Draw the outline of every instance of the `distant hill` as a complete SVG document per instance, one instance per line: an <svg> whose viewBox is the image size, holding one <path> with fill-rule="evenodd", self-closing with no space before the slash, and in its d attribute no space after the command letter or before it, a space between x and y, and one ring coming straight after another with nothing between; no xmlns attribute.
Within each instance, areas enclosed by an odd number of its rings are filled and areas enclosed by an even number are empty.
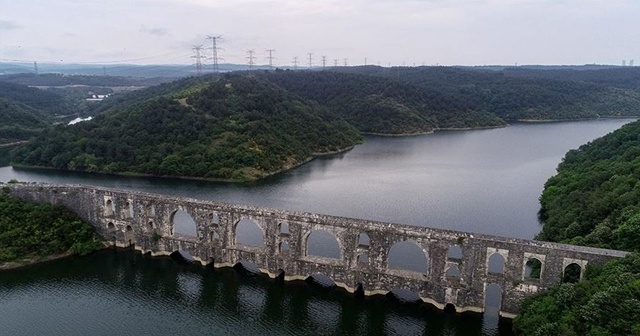
<svg viewBox="0 0 640 336"><path fill-rule="evenodd" d="M442 93L456 100L466 102L472 109L488 111L507 121L518 120L566 120L588 118L630 116L640 115L640 92L630 88L634 85L614 86L604 80L611 74L616 73L617 69L594 70L594 74L601 76L592 75L592 82L573 80L561 77L564 70L540 70L557 74L546 78L540 76L525 76L524 73L535 73L539 70L522 70L522 75L515 76L511 69L505 71L468 68L442 67L406 67L384 68L373 66L334 69L333 71L364 74L387 78ZM591 70L575 71L575 73L584 73L587 78ZM619 80L627 83L634 80Z"/></svg>
<svg viewBox="0 0 640 336"><path fill-rule="evenodd" d="M313 100L328 108L337 116L346 120L363 132L378 134L398 135L430 132L441 129L460 129L505 126L505 122L495 115L471 105L463 100L457 100L441 92L399 82L394 80L372 76L325 71L277 71L262 73L258 76L306 99Z"/></svg>
<svg viewBox="0 0 640 336"><path fill-rule="evenodd" d="M77 113L79 108L76 102L66 97L53 92L38 89L18 84L4 82L0 81L0 144L3 144L26 140L32 136L36 135L43 129L55 122L59 116L69 115L73 115Z"/></svg>
<svg viewBox="0 0 640 336"><path fill-rule="evenodd" d="M12 161L17 164L96 172L146 174L232 180L242 181L256 179L298 165L316 155L349 148L361 140L358 131L343 120L334 117L321 107L307 102L270 83L240 76L228 76L221 80L200 81L189 79L176 82L167 94L157 94L126 107L114 109L89 121L70 126L60 126L46 132L36 139L16 150Z"/></svg>

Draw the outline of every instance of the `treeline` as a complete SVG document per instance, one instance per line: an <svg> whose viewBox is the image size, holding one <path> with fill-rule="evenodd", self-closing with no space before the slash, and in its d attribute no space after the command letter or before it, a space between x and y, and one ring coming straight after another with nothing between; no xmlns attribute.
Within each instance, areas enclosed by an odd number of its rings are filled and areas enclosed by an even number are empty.
<svg viewBox="0 0 640 336"><path fill-rule="evenodd" d="M558 173L547 181L540 199L541 203L540 217L544 226L537 239L597 247L625 250L633 253L623 260L611 262L601 268L589 267L585 281L578 284L564 284L544 294L526 301L513 326L519 333L529 335L640 335L640 122L634 122L577 149L568 152L558 168Z"/></svg>
<svg viewBox="0 0 640 336"><path fill-rule="evenodd" d="M69 127L61 126L47 131L38 138L14 151L13 163L92 172L149 174L163 176L180 176L243 181L256 179L301 163L317 154L345 149L362 140L358 131L342 119L336 119L321 107L306 102L271 84L242 76L228 76L224 80L194 83L189 79L183 81L186 86L168 95L153 98ZM177 92L183 92L185 98L177 98Z"/></svg>
<svg viewBox="0 0 640 336"><path fill-rule="evenodd" d="M19 73L21 74L4 75L0 77L1 81L31 86L61 86L80 85L100 87L131 86L148 86L157 85L172 79L167 78L152 78L132 77L114 76L92 75L68 75L53 73L42 74L28 73Z"/></svg>
<svg viewBox="0 0 640 336"><path fill-rule="evenodd" d="M367 75L342 73L331 71L274 71L276 72L262 72L261 77L281 87L306 99L313 100L326 107L338 117L346 120L363 132L383 134L406 134L430 132L439 129L491 127L507 125L504 121L492 114L469 105L463 100L458 100L436 91L426 89L413 85L409 85L390 79Z"/></svg>
<svg viewBox="0 0 640 336"><path fill-rule="evenodd" d="M558 173L547 181L540 199L541 204L540 217L544 224L542 231L538 234L537 239L633 251L640 251L640 122L634 122L577 149L568 152L558 167Z"/></svg>
<svg viewBox="0 0 640 336"><path fill-rule="evenodd" d="M80 254L85 254L101 247L102 243L96 236L91 226L80 219L74 214L65 208L48 204L37 204L24 201L11 197L9 189L5 187L0 189L0 263L43 257L69 252Z"/></svg>
<svg viewBox="0 0 640 336"><path fill-rule="evenodd" d="M401 67L387 68L368 66L367 67L335 68L336 71L371 75L390 79L438 92L458 101L463 101L473 109L487 111L507 121L518 120L561 120L604 117L609 116L633 116L640 115L640 91L625 87L618 88L605 80L597 81L597 75L593 75L593 82L566 79L560 75L541 78L534 76L511 76L509 71L493 71L470 68L442 67ZM635 72L632 77L639 81L640 73ZM543 70L553 73L560 70ZM602 72L603 77L608 72Z"/></svg>

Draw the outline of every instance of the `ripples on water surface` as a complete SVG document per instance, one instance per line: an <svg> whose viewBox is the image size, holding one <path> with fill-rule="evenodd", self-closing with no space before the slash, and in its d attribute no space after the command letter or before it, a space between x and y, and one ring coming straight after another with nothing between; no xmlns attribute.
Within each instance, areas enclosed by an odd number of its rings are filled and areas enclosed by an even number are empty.
<svg viewBox="0 0 640 336"><path fill-rule="evenodd" d="M278 284L264 276L252 277L230 269L207 271L203 267L179 264L169 258L151 258L134 251L109 249L84 257L74 257L16 270L0 272L0 335L337 335L484 335L509 335L510 322L502 319L498 330L498 317L483 320L481 315L444 313L424 305L400 304L386 297L377 297L358 300L339 290L315 288L303 282Z"/></svg>

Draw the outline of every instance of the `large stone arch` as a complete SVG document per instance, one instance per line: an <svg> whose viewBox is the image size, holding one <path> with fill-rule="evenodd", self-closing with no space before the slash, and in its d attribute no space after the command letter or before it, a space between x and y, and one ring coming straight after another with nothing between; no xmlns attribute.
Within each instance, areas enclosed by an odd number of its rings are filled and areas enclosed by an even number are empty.
<svg viewBox="0 0 640 336"><path fill-rule="evenodd" d="M187 208L183 206L179 206L178 208L172 211L169 217L169 222L170 232L172 236L185 238L200 239L200 234L196 218L191 211Z"/></svg>
<svg viewBox="0 0 640 336"><path fill-rule="evenodd" d="M262 247L266 246L266 232L259 220L257 220L251 216L244 216L234 223L232 227L233 245L238 246L238 245L256 247Z"/></svg>
<svg viewBox="0 0 640 336"><path fill-rule="evenodd" d="M386 266L387 270L392 271L407 271L425 274L429 274L432 262L431 261L427 250L420 242L413 239L398 239L390 246L386 256L387 261Z"/></svg>
<svg viewBox="0 0 640 336"><path fill-rule="evenodd" d="M485 269L487 274L506 274L507 266L509 251L505 249L494 248L492 247L488 247L486 252L486 256Z"/></svg>
<svg viewBox="0 0 640 336"><path fill-rule="evenodd" d="M308 230L304 235L302 240L303 242L303 252L305 256L312 256L336 259L343 259L343 245L340 240L338 235L324 228L317 228L312 230ZM311 246L309 245L311 240ZM324 243L324 249L322 246ZM325 245L329 243L329 246Z"/></svg>

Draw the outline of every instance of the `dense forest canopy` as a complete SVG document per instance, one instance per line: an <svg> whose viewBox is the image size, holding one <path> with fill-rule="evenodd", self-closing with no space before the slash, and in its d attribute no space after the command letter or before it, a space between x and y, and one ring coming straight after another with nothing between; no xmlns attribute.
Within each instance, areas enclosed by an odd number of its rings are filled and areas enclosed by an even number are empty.
<svg viewBox="0 0 640 336"><path fill-rule="evenodd" d="M0 189L0 263L25 259L42 257L69 252L83 254L104 246L94 233L93 228L67 209L62 207L49 204L37 204L24 201L11 197L7 187Z"/></svg>
<svg viewBox="0 0 640 336"><path fill-rule="evenodd" d="M346 120L363 132L382 134L406 134L430 132L439 129L474 128L504 126L505 122L496 116L484 110L468 105L465 100L458 100L440 92L402 83L391 79L372 76L325 71L313 72L276 71L262 73L261 77L306 99L313 100L330 109L337 116Z"/></svg>
<svg viewBox="0 0 640 336"><path fill-rule="evenodd" d="M558 173L547 181L540 200L541 204L540 216L544 224L543 229L537 238L546 240L634 251L640 251L640 122L634 122L577 149L568 152L558 168Z"/></svg>
<svg viewBox="0 0 640 336"><path fill-rule="evenodd" d="M253 78L231 75L222 80L204 82L187 79L182 82L184 86L165 95L158 95L125 108L101 115L92 120L71 126L62 126L49 130L36 139L16 150L13 162L26 165L42 166L81 171L130 173L222 179L245 180L256 179L301 163L316 154L342 150L362 141L358 131L343 120L334 118L322 107L308 103L273 85Z"/></svg>
<svg viewBox="0 0 640 336"><path fill-rule="evenodd" d="M543 228L536 239L630 251L634 253L623 260L611 262L601 268L589 268L586 281L576 284L564 284L542 295L527 300L514 325L517 331L526 335L640 335L640 120L623 127L576 150L569 151L558 168L558 173L547 181L541 197L540 217L543 222Z"/></svg>
<svg viewBox="0 0 640 336"><path fill-rule="evenodd" d="M509 70L493 71L471 68L445 67L401 67L385 68L373 66L366 67L336 68L335 71L370 75L387 78L445 94L451 98L464 102L473 109L487 111L505 120L562 120L611 116L633 116L640 115L640 92L632 82L640 82L640 71L631 71L624 73L628 78L618 80L626 85L613 85L595 74L592 81L571 80L560 75L543 78L539 76L510 76ZM598 74L604 77L613 76L609 70L602 70ZM560 70L543 70L552 73Z"/></svg>

